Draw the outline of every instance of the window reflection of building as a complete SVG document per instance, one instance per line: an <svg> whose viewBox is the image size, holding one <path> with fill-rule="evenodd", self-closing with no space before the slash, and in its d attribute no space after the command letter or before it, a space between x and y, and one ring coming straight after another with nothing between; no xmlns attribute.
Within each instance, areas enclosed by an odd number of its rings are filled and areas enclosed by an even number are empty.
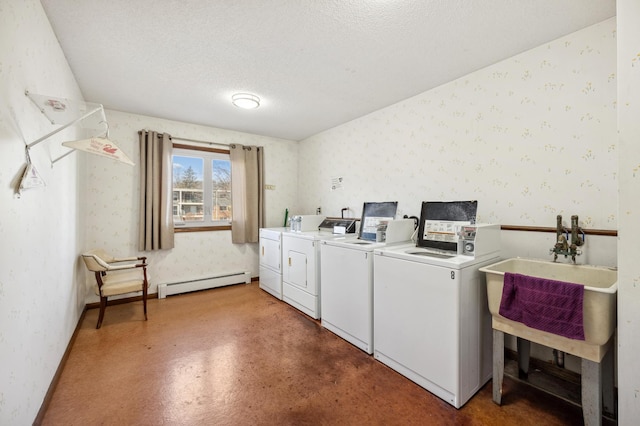
<svg viewBox="0 0 640 426"><path fill-rule="evenodd" d="M204 221L204 214L203 191L200 189L182 188L174 188L173 193L173 210L174 220L183 221ZM231 192L227 189L218 189L213 191L212 216L212 220L231 220Z"/></svg>
<svg viewBox="0 0 640 426"><path fill-rule="evenodd" d="M219 189L213 191L213 220L231 220L231 191L227 189Z"/></svg>
<svg viewBox="0 0 640 426"><path fill-rule="evenodd" d="M174 188L173 195L174 204L173 205L173 214L175 218L181 221L202 221L204 216L203 198L202 189L190 189Z"/></svg>

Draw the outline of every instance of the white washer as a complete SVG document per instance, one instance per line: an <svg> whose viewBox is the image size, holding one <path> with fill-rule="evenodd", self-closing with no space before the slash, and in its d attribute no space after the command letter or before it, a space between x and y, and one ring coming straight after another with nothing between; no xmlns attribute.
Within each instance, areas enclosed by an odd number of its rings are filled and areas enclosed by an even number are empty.
<svg viewBox="0 0 640 426"><path fill-rule="evenodd" d="M373 354L373 251L389 245L408 242L414 230L414 219L395 220L388 223L386 234L387 242L374 242L358 239L339 239L325 240L321 242L322 261L321 266L322 288L321 296L322 316L321 322L324 327L369 354Z"/></svg>
<svg viewBox="0 0 640 426"><path fill-rule="evenodd" d="M317 231L309 232L284 232L282 238L283 290L283 301L289 304L315 319L319 319L321 315L320 296L321 287L320 272L320 262L321 256L320 241L339 238L344 239L355 238L356 234L333 234L334 224L343 224L348 222L355 229L355 224L354 220L338 219L328 219L322 223L328 226Z"/></svg>
<svg viewBox="0 0 640 426"><path fill-rule="evenodd" d="M281 245L283 232L287 232L289 228L282 227L280 228L263 228L259 230L260 242L260 255L259 278L259 287L282 301L282 256Z"/></svg>
<svg viewBox="0 0 640 426"><path fill-rule="evenodd" d="M487 306L485 278L478 268L496 262L499 258L499 227L495 225L475 225L483 228L484 241L478 241L485 250L480 254L471 255L443 254L408 245L374 250L374 357L457 408L461 407L492 377L492 350L491 317Z"/></svg>

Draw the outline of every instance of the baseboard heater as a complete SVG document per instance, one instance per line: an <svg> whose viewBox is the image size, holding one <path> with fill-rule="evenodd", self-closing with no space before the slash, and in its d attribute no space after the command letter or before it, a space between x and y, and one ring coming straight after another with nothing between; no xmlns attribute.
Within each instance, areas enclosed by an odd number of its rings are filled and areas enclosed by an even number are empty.
<svg viewBox="0 0 640 426"><path fill-rule="evenodd" d="M167 296L201 290L210 289L227 285L244 283L248 285L251 281L251 276L250 272L235 272L231 273L196 279L174 283L158 284L158 299L165 298Z"/></svg>

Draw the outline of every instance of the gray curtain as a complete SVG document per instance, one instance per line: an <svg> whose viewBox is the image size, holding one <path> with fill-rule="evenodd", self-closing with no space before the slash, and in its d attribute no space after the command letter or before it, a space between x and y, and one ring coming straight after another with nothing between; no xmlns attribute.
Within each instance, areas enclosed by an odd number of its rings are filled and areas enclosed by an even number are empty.
<svg viewBox="0 0 640 426"><path fill-rule="evenodd" d="M174 234L172 204L172 143L170 134L143 130L138 132L140 145L140 188L139 239L138 246L140 251L148 251L174 248Z"/></svg>
<svg viewBox="0 0 640 426"><path fill-rule="evenodd" d="M264 226L264 170L263 147L245 146L238 144L231 144L230 149L232 192L232 243L251 243L259 241L259 229Z"/></svg>

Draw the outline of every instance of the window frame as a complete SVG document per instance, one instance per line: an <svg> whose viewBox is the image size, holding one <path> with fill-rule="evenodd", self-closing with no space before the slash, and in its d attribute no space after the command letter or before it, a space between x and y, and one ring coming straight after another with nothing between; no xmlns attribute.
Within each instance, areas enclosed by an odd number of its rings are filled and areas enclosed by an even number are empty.
<svg viewBox="0 0 640 426"><path fill-rule="evenodd" d="M227 156L230 162L230 150L181 144L174 143L172 155L172 176L173 174L173 156L189 156L202 158L204 162L203 168L203 199L206 198L204 194L213 188L206 188L207 173L206 170L211 164L212 160L221 154ZM232 230L231 220L218 221L219 225L214 222L181 222L185 224L176 226L175 220L173 228L175 233L188 232L221 231ZM173 212L173 177L172 180L172 201L171 208ZM207 204L203 202L203 207Z"/></svg>

